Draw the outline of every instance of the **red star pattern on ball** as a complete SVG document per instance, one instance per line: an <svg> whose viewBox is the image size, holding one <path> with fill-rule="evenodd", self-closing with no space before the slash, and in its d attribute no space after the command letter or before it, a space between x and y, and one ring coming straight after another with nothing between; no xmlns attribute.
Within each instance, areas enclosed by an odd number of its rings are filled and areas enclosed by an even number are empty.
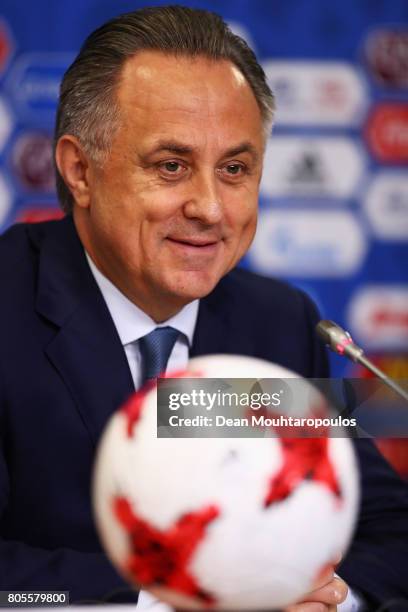
<svg viewBox="0 0 408 612"><path fill-rule="evenodd" d="M204 604L211 605L215 603L215 598L200 587L193 575L189 572L187 566L200 542L204 537L208 525L221 514L216 506L211 505L197 511L184 514L166 530L160 530L136 515L126 498L116 497L114 501L114 514L130 536L132 552L126 562L125 571L130 574L134 581L144 586L165 586L187 595L200 599Z"/></svg>
<svg viewBox="0 0 408 612"><path fill-rule="evenodd" d="M146 397L150 390L155 386L155 382L147 382L141 390L131 396L129 400L122 406L121 410L126 415L127 421L127 436L132 437L134 432L134 428L138 421L140 420Z"/></svg>
<svg viewBox="0 0 408 612"><path fill-rule="evenodd" d="M133 437L135 425L140 420L147 394L156 386L156 381L149 381L137 392L131 396L129 400L122 406L121 410L126 415L127 421L127 437ZM161 378L180 378L191 377L196 378L202 376L202 372L182 370L178 370L170 373L167 376L164 372Z"/></svg>
<svg viewBox="0 0 408 612"><path fill-rule="evenodd" d="M265 507L269 507L272 503L282 501L289 497L298 486L304 481L319 483L326 487L339 499L341 498L341 489L328 453L328 438L281 438L281 445L283 456L283 462L281 468L270 480L269 489L264 502Z"/></svg>

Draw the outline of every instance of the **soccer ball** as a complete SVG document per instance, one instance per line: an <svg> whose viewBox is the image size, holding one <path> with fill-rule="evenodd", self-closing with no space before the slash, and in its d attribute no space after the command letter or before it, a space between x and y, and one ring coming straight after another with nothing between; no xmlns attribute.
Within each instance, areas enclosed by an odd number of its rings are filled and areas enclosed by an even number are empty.
<svg viewBox="0 0 408 612"><path fill-rule="evenodd" d="M265 428L263 437L158 438L156 387L136 393L123 408L113 415L105 431L98 451L94 476L93 498L96 520L103 545L116 568L135 586L147 590L160 599L180 609L245 610L268 610L284 607L298 600L309 591L325 568L344 552L350 540L357 512L358 500L357 468L351 443L346 437L331 438L327 435L300 438L274 435L272 428ZM295 403L294 415L309 415L328 407L325 399L308 381L281 367L259 359L228 355L213 355L190 360L187 371L177 376L211 378L298 379L302 392Z"/></svg>

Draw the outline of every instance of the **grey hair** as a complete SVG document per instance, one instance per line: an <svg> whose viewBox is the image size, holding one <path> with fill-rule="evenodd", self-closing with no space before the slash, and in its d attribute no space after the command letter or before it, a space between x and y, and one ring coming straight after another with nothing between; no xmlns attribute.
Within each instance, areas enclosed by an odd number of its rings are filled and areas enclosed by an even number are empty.
<svg viewBox="0 0 408 612"><path fill-rule="evenodd" d="M271 129L275 106L274 97L267 83L266 76L254 53L243 39L232 32L220 16L212 12L175 5L143 8L111 19L88 36L74 61L65 73L61 84L55 131L54 149L61 135L68 134L76 136L87 154L97 163L103 164L108 154L114 134L120 123L120 114L116 98L116 92L122 68L126 60L142 50L157 50L169 55L180 55L189 57L203 56L216 60L227 59L238 67L251 87L258 104L266 133ZM56 172L57 190L62 209L67 213L72 212L74 200L72 195L57 168Z"/></svg>

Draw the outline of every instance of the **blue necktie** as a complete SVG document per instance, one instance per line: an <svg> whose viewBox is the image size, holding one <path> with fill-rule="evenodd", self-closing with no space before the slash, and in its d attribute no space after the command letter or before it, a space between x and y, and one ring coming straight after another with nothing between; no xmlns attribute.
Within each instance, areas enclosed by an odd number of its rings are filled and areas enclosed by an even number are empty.
<svg viewBox="0 0 408 612"><path fill-rule="evenodd" d="M143 384L147 382L155 379L166 370L167 363L175 343L181 332L171 327L167 326L157 328L139 340L140 351L142 358L142 380Z"/></svg>

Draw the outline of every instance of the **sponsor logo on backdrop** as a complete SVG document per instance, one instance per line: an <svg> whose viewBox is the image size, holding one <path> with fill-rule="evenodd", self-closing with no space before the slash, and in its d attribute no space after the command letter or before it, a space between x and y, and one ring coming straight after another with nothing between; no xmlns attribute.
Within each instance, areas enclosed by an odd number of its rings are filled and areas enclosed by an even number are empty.
<svg viewBox="0 0 408 612"><path fill-rule="evenodd" d="M260 212L260 218L256 237L249 253L251 264L259 271L268 274L281 274L300 277L338 277L352 275L362 264L366 249L366 242L356 218L350 213L345 211L315 211L299 210L293 211L265 210Z"/></svg>
<svg viewBox="0 0 408 612"><path fill-rule="evenodd" d="M53 205L31 205L19 210L16 215L15 222L19 222L34 223L56 219L61 219L64 215L63 211L59 208L57 202Z"/></svg>
<svg viewBox="0 0 408 612"><path fill-rule="evenodd" d="M374 155L381 161L385 162L404 163L408 163L408 104L398 103L385 103L377 106L369 119L366 129L366 137L369 145Z"/></svg>
<svg viewBox="0 0 408 612"><path fill-rule="evenodd" d="M344 137L275 137L269 140L266 152L261 190L264 195L275 197L279 196L288 197L326 197L343 199L352 198L355 194L365 168L365 161L360 148L351 139Z"/></svg>
<svg viewBox="0 0 408 612"><path fill-rule="evenodd" d="M12 53L14 49L14 45L10 31L5 21L0 17L0 75L5 72L7 66L10 60Z"/></svg>
<svg viewBox="0 0 408 612"><path fill-rule="evenodd" d="M0 230L2 225L3 225L10 210L12 205L12 199L11 192L7 183L3 175L0 172Z"/></svg>
<svg viewBox="0 0 408 612"><path fill-rule="evenodd" d="M372 227L373 233L379 238L387 240L403 240L408 239L408 176L402 173L388 172L384 172L377 175L373 180L364 199L363 205L367 217Z"/></svg>
<svg viewBox="0 0 408 612"><path fill-rule="evenodd" d="M12 154L12 164L14 172L19 179L24 188L34 191L52 191L55 187L55 178L53 160L52 142L51 137L42 133L33 132L21 135L14 144Z"/></svg>
<svg viewBox="0 0 408 612"><path fill-rule="evenodd" d="M346 126L358 123L363 111L367 108L368 98L364 80L352 65L340 62L276 61L267 61L263 65L269 84L276 95L277 105L276 124L281 125L317 125Z"/></svg>
<svg viewBox="0 0 408 612"><path fill-rule="evenodd" d="M375 79L385 85L392 87L408 87L408 29L402 30L395 30L383 29L371 33L367 39L366 48L366 58L371 71Z"/></svg>
<svg viewBox="0 0 408 612"><path fill-rule="evenodd" d="M9 108L6 104L2 98L0 98L0 153L2 152L7 142L12 131L13 125L13 119Z"/></svg>
<svg viewBox="0 0 408 612"><path fill-rule="evenodd" d="M15 100L20 106L22 111L39 118L48 120L53 119L58 98L60 82L65 71L73 59L72 54L62 53L32 53L22 55L14 65L7 81L7 86Z"/></svg>
<svg viewBox="0 0 408 612"><path fill-rule="evenodd" d="M361 289L353 296L348 309L348 320L353 337L365 347L372 349L406 349L408 345L408 287L403 285L373 285Z"/></svg>

